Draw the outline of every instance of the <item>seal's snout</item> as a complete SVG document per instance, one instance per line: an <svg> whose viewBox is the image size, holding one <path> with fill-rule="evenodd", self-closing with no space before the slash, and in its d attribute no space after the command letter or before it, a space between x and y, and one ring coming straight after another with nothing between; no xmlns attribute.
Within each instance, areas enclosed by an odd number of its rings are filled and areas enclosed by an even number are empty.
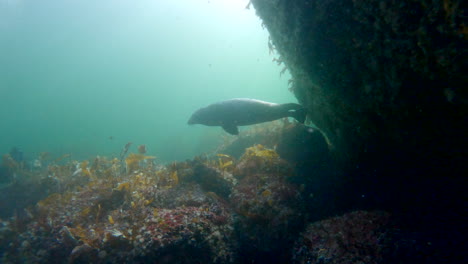
<svg viewBox="0 0 468 264"><path fill-rule="evenodd" d="M196 120L195 116L193 114L188 121L187 124L192 125L197 123Z"/></svg>
<svg viewBox="0 0 468 264"><path fill-rule="evenodd" d="M202 123L203 119L203 117L200 112L200 110L198 110L194 112L190 117L187 123L190 125L197 124L198 124Z"/></svg>

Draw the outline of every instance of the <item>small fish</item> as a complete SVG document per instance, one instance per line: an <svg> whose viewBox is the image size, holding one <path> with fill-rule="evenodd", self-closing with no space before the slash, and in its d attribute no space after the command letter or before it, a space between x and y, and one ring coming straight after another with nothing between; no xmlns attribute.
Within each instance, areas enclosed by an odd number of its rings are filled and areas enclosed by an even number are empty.
<svg viewBox="0 0 468 264"><path fill-rule="evenodd" d="M227 133L234 135L239 135L238 126L243 126L272 121L286 117L294 117L299 123L304 123L306 116L306 110L303 106L294 103L280 104L272 103L253 99L243 98L237 98L215 103L195 111L189 119L188 124L200 124L208 126L221 126Z"/></svg>

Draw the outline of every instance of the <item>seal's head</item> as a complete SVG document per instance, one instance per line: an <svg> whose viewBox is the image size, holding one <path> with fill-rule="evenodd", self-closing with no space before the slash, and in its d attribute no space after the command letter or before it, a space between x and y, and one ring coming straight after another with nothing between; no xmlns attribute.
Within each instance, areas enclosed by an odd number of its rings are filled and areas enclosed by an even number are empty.
<svg viewBox="0 0 468 264"><path fill-rule="evenodd" d="M214 108L209 106L207 107L201 108L194 112L188 121L188 125L199 124L207 125L209 126L218 125L219 121L219 111L216 111L216 109L211 109ZM221 116L223 116L223 113L221 113Z"/></svg>
<svg viewBox="0 0 468 264"><path fill-rule="evenodd" d="M194 112L188 121L188 124L191 125L196 124L200 124L201 122L200 111L195 111L197 112Z"/></svg>
<svg viewBox="0 0 468 264"><path fill-rule="evenodd" d="M197 123L193 117L193 114L192 116L188 121L187 123L190 125L197 124Z"/></svg>

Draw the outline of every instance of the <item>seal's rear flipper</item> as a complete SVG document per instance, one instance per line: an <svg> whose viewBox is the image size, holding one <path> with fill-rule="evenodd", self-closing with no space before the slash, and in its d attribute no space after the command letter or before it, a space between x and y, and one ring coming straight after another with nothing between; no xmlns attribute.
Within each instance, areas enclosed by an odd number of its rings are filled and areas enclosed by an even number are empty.
<svg viewBox="0 0 468 264"><path fill-rule="evenodd" d="M301 108L299 109L298 109L290 111L290 115L300 123L304 123L306 119L307 111L305 108Z"/></svg>
<svg viewBox="0 0 468 264"><path fill-rule="evenodd" d="M292 117L302 124L305 122L307 114L307 110L302 105L295 103L285 103L287 104L282 104L280 107L284 110L282 111L286 111L286 116L291 117Z"/></svg>
<svg viewBox="0 0 468 264"><path fill-rule="evenodd" d="M239 134L238 127L236 125L232 124L224 124L222 127L226 132L232 135L237 135Z"/></svg>

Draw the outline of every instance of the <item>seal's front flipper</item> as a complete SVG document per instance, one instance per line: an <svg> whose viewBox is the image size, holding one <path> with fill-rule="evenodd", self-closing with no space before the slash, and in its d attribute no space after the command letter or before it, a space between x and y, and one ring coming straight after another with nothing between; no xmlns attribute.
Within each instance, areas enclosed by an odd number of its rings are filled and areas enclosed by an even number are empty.
<svg viewBox="0 0 468 264"><path fill-rule="evenodd" d="M238 127L236 125L232 124L224 124L222 127L226 132L232 135L237 135L239 134Z"/></svg>

